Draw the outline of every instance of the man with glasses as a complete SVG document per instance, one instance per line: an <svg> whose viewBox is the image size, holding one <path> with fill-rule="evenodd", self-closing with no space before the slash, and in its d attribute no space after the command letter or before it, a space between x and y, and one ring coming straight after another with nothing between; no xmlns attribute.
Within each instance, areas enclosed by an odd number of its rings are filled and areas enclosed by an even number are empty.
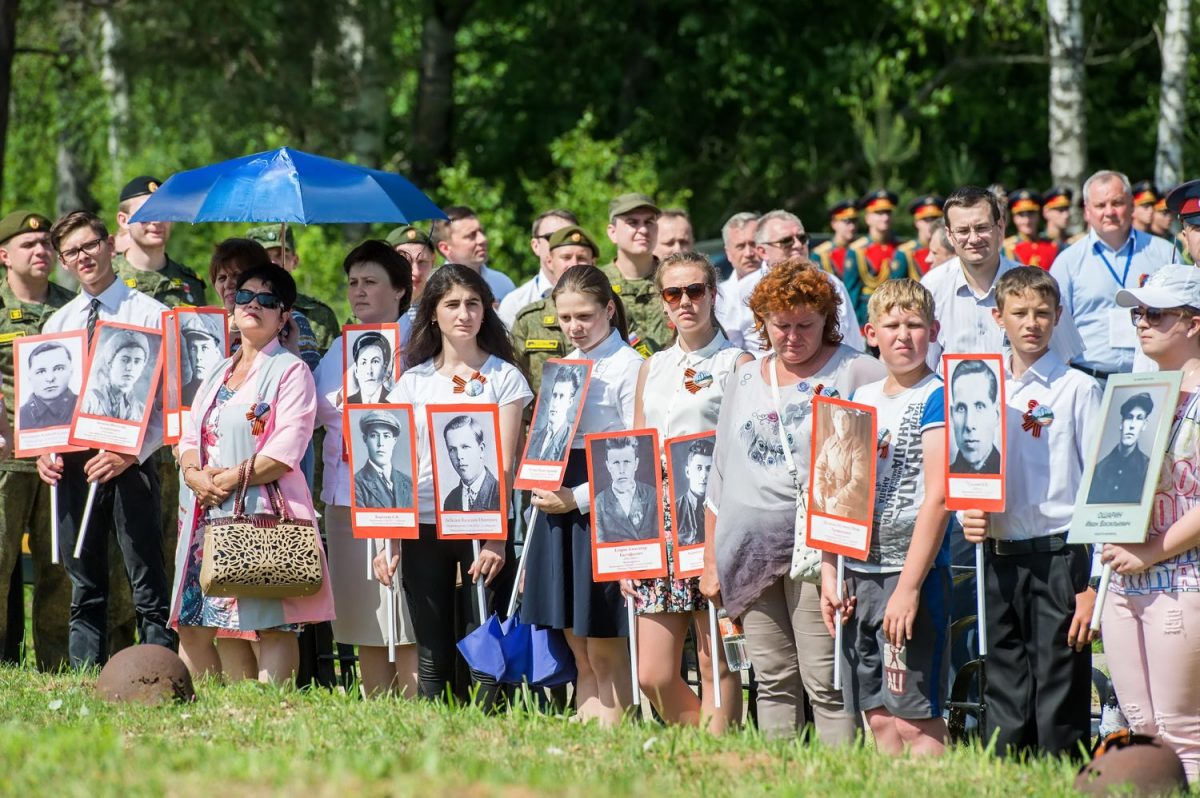
<svg viewBox="0 0 1200 798"><path fill-rule="evenodd" d="M1118 307L1115 298L1117 291L1140 286L1161 266L1178 261L1178 253L1170 242L1134 228L1132 224L1132 191L1128 178L1120 172L1102 170L1089 177L1083 188L1085 217L1090 227L1088 234L1058 255L1051 269L1061 288L1066 317L1072 317L1084 342L1084 353L1069 362L1072 366L1102 381L1114 373L1133 371L1138 346L1135 328L1129 322L1127 311Z"/></svg>
<svg viewBox="0 0 1200 798"><path fill-rule="evenodd" d="M799 218L786 210L772 210L758 220L755 232L755 249L760 268L739 281L736 314L726 326L726 334L734 344L760 358L768 353L762 333L755 329L753 314L749 311L749 299L762 277L777 263L794 258L809 260L809 238ZM845 287L836 276L822 271L840 298L837 315L839 328L844 343L860 351L864 350L864 342ZM812 268L821 269L812 262Z"/></svg>
<svg viewBox="0 0 1200 798"><path fill-rule="evenodd" d="M866 323L868 302L876 287L888 279L895 279L907 276L907 267L902 258L897 257L898 249L903 242L892 232L892 214L898 201L897 194L881 187L859 199L858 206L863 213L868 232L851 243L845 266L844 280L860 326Z"/></svg>
<svg viewBox="0 0 1200 798"><path fill-rule="evenodd" d="M107 658L108 537L115 532L132 585L140 642L174 647L177 639L168 626L170 593L164 565L161 515L145 509L159 506L160 492L156 453L161 444L162 424L160 405L152 390L147 403L150 416L140 452L136 456L91 450L37 458L37 469L44 483L57 484L60 556L73 586L70 616L69 657L72 668L103 665ZM103 222L92 213L78 211L60 218L51 228L50 237L60 261L80 285L80 293L51 316L44 325L45 333L84 329L92 340L100 320L160 329L164 305L118 280L112 268L113 242ZM80 558L72 556L90 483L99 486Z"/></svg>
<svg viewBox="0 0 1200 798"><path fill-rule="evenodd" d="M518 313L528 304L543 299L549 295L557 281L557 275L551 271L549 241L552 235L560 229L573 225L578 225L578 219L568 210L557 208L541 213L533 222L531 233L530 246L539 263L539 269L533 278L512 291L500 302L498 314L507 327L511 329Z"/></svg>
<svg viewBox="0 0 1200 798"><path fill-rule="evenodd" d="M672 337L654 278L658 262L654 254L658 238L658 220L661 212L648 195L630 192L614 198L609 205L608 237L617 249L615 259L601 268L609 279L613 289L622 299L630 329L630 344L645 357L671 344Z"/></svg>
<svg viewBox="0 0 1200 798"><path fill-rule="evenodd" d="M834 204L828 211L832 238L823 242L812 250L813 257L821 266L824 271L834 274L841 280L844 276L845 261L851 243L855 238L857 227L857 208L853 199L844 199Z"/></svg>
<svg viewBox="0 0 1200 798"><path fill-rule="evenodd" d="M22 536L28 532L35 577L32 614L34 649L39 670L54 671L66 664L70 584L61 568L51 565L48 489L38 478L33 461L6 457L0 460L0 641L6 654L17 654L24 635L24 594L21 564ZM11 429L16 400L15 391L14 341L28 335L38 335L54 310L70 302L73 293L49 281L55 265L49 234L51 221L43 215L27 210L15 210L0 220L0 260L5 268L0 284L0 382L5 410L0 422L7 421Z"/></svg>
<svg viewBox="0 0 1200 798"><path fill-rule="evenodd" d="M127 245L113 260L114 271L127 285L171 307L205 305L205 283L189 268L171 259L165 250L172 231L172 223L159 221L131 223L131 219L162 183L152 176L139 176L128 182L120 192L117 219L119 233L124 235Z"/></svg>

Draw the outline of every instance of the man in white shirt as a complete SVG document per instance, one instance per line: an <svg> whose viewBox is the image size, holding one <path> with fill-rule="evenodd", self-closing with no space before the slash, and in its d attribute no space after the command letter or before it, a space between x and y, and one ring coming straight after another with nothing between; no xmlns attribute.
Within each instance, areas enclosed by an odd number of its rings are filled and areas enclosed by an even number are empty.
<svg viewBox="0 0 1200 798"><path fill-rule="evenodd" d="M447 219L434 221L432 235L435 248L445 263L458 263L474 270L482 276L492 290L494 300L497 304L515 288L515 284L508 275L489 268L486 264L488 253L487 239L479 219L471 208L464 206L452 206L445 209Z"/></svg>
<svg viewBox="0 0 1200 798"><path fill-rule="evenodd" d="M732 267L732 273L718 285L716 305L716 313L718 320L728 333L737 321L738 311L738 284L741 279L757 271L761 265L755 250L754 235L759 214L752 212L739 212L730 217L722 228L722 236L725 254Z"/></svg>
<svg viewBox="0 0 1200 798"><path fill-rule="evenodd" d="M505 326L511 329L518 312L528 304L547 297L557 281L557 275L551 270L549 242L550 237L559 230L570 225L578 225L578 221L574 214L564 209L552 209L539 215L533 222L531 233L530 247L539 261L539 271L533 278L512 291L500 302L498 313Z"/></svg>
<svg viewBox="0 0 1200 798"><path fill-rule="evenodd" d="M58 485L58 515L61 557L73 586L68 652L72 667L103 665L107 658L108 540L115 532L132 585L140 642L175 648L175 634L168 628L170 591L164 565L160 513L144 511L161 505L156 453L161 444L162 430L160 403L152 390L148 403L150 417L141 450L137 456L90 450L59 455L41 454L36 465L44 482ZM91 339L98 321L117 322L159 329L165 306L118 280L112 268L113 242L101 218L82 210L64 216L51 227L51 241L62 264L79 283L80 293L45 322L44 333L86 329ZM90 483L100 483L80 558L72 555Z"/></svg>
<svg viewBox="0 0 1200 798"><path fill-rule="evenodd" d="M772 210L758 219L754 236L756 257L762 265L737 283L738 299L730 323L726 328L727 337L736 345L760 358L767 354L761 334L754 329L753 315L749 309L749 299L758 283L774 264L793 258L809 259L809 237L798 217L786 210ZM838 307L838 325L845 344L862 352L865 344L845 287L836 276L820 271L831 284L841 300Z"/></svg>

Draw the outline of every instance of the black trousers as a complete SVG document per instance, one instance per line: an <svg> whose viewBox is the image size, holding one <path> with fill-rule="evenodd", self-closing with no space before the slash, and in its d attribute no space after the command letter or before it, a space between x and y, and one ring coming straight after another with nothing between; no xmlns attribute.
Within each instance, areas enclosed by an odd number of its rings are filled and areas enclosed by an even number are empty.
<svg viewBox="0 0 1200 798"><path fill-rule="evenodd" d="M435 525L420 524L419 539L402 541L401 573L403 586L417 642L418 656L418 691L421 698L434 699L444 698L454 679L457 653L456 644L462 636L482 623L468 570L474 559L473 548L470 541L437 540ZM486 591L488 607L504 616L516 569L513 543L509 537L505 546L505 566ZM472 591L466 625L456 624L457 585L460 572L463 589ZM491 703L494 681L488 676L472 670L472 678L483 687L480 697L485 703Z"/></svg>
<svg viewBox="0 0 1200 798"><path fill-rule="evenodd" d="M107 659L107 606L109 587L109 535L115 534L130 582L140 642L176 648L176 635L168 628L170 592L164 567L157 454L144 463L129 468L113 480L99 485L80 558L76 559L73 553L89 487L82 467L96 452L89 451L63 455L64 471L59 483L58 506L60 556L72 584L72 599L69 618L69 656L72 667L103 665Z"/></svg>
<svg viewBox="0 0 1200 798"><path fill-rule="evenodd" d="M1090 647L1078 653L1066 643L1075 607L1075 595L1087 588L1091 558L1086 546L1067 546L1058 551L998 557L988 543L985 567L989 650L986 659L986 736L996 735L996 752L1001 755L1039 754L1081 756L1080 744L1086 745L1090 735L1091 657Z"/></svg>

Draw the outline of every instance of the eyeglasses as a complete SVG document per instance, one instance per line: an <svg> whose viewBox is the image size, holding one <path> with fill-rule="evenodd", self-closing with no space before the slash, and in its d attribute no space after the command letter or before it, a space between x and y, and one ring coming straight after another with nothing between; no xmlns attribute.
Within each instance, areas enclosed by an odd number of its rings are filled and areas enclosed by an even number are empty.
<svg viewBox="0 0 1200 798"><path fill-rule="evenodd" d="M964 241L969 240L972 235L982 239L989 238L995 231L996 227L993 223L985 226L955 228L950 231L954 238Z"/></svg>
<svg viewBox="0 0 1200 798"><path fill-rule="evenodd" d="M670 305L674 306L680 303L685 292L691 301L696 302L705 296L709 289L708 285L704 283L694 283L683 287L672 286L662 289L661 294L662 298Z"/></svg>
<svg viewBox="0 0 1200 798"><path fill-rule="evenodd" d="M773 246L782 249L789 249L794 247L807 246L810 240L808 233L800 233L783 238L775 241L767 242L763 242L763 246Z"/></svg>
<svg viewBox="0 0 1200 798"><path fill-rule="evenodd" d="M281 301L278 296L270 292L254 292L247 289L239 289L235 292L234 299L235 304L241 306L248 305L254 300L264 309L275 309L281 306Z"/></svg>
<svg viewBox="0 0 1200 798"><path fill-rule="evenodd" d="M1185 308L1167 309L1138 307L1130 309L1131 321L1135 327L1144 319L1149 327L1158 327L1165 317L1187 317L1195 315L1193 311Z"/></svg>
<svg viewBox="0 0 1200 798"><path fill-rule="evenodd" d="M71 265L75 264L82 253L86 253L89 257L95 257L98 253L102 245L107 240L104 238L97 238L79 246L59 253L59 258L64 264Z"/></svg>

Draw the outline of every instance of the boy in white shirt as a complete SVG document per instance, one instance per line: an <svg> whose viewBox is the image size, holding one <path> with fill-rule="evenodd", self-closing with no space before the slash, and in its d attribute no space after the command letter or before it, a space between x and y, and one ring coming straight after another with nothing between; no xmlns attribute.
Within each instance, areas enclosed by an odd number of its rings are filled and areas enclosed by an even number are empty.
<svg viewBox="0 0 1200 798"><path fill-rule="evenodd" d="M927 351L938 332L931 293L915 280L886 280L868 302L867 342L876 347L889 375L884 380L859 387L852 399L877 408L878 441L872 540L867 561L846 560L848 595L844 615L847 622L841 653L845 674L844 699L847 710L865 713L879 750L897 756L907 749L915 755L942 754L947 729L942 717L950 659L950 563L943 477L946 457L943 382L926 364ZM822 609L832 635L837 601L832 568L825 567Z"/></svg>
<svg viewBox="0 0 1200 798"><path fill-rule="evenodd" d="M993 514L972 510L961 514L967 541L985 543L985 581L989 648L986 660L986 739L995 735L996 751L1003 756L1028 752L1079 757L1090 733L1090 618L1096 593L1089 585L1091 559L1088 547L1065 543L1084 466L1084 438L1093 428L1102 395L1096 380L1070 367L1050 349L1051 336L1063 310L1058 285L1054 278L1036 266L1008 270L997 283L994 316L1011 344L1006 380L1007 417L1006 512Z"/></svg>

